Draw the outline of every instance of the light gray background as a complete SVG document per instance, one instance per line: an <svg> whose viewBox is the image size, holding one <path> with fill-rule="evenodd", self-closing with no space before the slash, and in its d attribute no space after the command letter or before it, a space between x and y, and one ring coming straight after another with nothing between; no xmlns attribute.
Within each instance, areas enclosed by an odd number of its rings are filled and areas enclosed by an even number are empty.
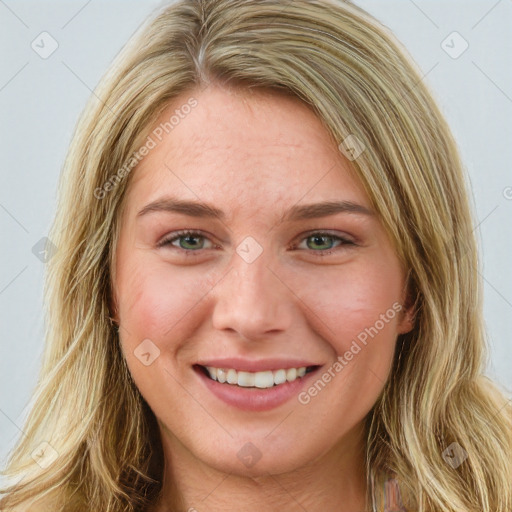
<svg viewBox="0 0 512 512"><path fill-rule="evenodd" d="M28 400L35 384L43 346L42 288L43 264L32 252L33 246L47 234L54 210L58 177L76 120L87 99L114 56L141 22L161 2L153 0L25 1L0 0L0 50L2 57L0 69L1 163L0 216L2 243L0 266L0 316L1 320L0 371L0 468L17 437L21 435ZM510 121L512 112L512 0L355 0L393 30L419 64L445 114L457 140L472 183L476 218L475 228L480 240L485 299L485 316L491 348L491 359L487 373L498 381L512 397L512 343L512 273L511 269L512 207L512 125ZM58 42L58 49L44 60L30 46L44 30ZM448 36L456 30L470 45L456 60L445 52L458 53L464 43L458 36Z"/></svg>

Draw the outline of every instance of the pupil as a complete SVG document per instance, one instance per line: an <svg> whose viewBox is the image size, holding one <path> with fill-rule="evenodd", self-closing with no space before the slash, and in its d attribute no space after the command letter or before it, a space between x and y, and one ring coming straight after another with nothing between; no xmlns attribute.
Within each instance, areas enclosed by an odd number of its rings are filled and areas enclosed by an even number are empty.
<svg viewBox="0 0 512 512"><path fill-rule="evenodd" d="M189 235L184 237L185 245L189 245L193 247L198 245L197 242L197 237ZM196 242L193 241L196 240Z"/></svg>
<svg viewBox="0 0 512 512"><path fill-rule="evenodd" d="M314 244L325 245L327 244L328 246L328 242L325 241L331 237L327 236L323 236L315 235L311 238L313 238Z"/></svg>

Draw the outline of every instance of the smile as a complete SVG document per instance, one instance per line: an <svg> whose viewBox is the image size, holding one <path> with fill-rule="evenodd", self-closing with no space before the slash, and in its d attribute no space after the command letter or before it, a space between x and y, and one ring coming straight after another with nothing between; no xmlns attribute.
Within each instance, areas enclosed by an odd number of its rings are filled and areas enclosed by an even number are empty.
<svg viewBox="0 0 512 512"><path fill-rule="evenodd" d="M193 365L193 369L206 390L218 399L228 405L244 411L261 412L276 408L290 401L300 393L310 380L314 379L323 365L315 364L305 359L278 359L250 360L238 358L224 358L218 359L203 360Z"/></svg>
<svg viewBox="0 0 512 512"><path fill-rule="evenodd" d="M234 369L218 368L207 366L202 368L206 371L207 376L213 380L223 384L226 383L235 386L250 388L258 388L263 389L281 385L287 382L292 382L305 376L308 372L313 371L314 367L303 367L272 370L254 372L242 371L238 371Z"/></svg>

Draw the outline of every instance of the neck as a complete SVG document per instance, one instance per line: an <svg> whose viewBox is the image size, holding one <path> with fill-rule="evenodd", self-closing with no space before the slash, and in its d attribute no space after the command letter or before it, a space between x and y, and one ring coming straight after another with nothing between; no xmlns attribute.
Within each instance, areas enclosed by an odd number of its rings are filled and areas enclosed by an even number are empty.
<svg viewBox="0 0 512 512"><path fill-rule="evenodd" d="M235 509L239 512L251 512L255 510L301 512L305 510L320 510L342 512L364 511L369 509L366 499L365 445L364 432L362 423L344 436L330 451L292 471L277 473L268 472L256 477L224 472L207 465L195 457L167 430L160 425L164 452L165 466L161 498L153 512L203 511L215 512Z"/></svg>

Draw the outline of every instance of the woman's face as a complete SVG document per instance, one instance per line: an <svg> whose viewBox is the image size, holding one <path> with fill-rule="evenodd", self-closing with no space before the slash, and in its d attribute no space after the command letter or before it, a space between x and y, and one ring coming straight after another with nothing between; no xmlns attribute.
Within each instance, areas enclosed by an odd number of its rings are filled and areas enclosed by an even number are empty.
<svg viewBox="0 0 512 512"><path fill-rule="evenodd" d="M347 450L347 441L361 440L362 422L376 401L389 374L397 335L412 329L404 308L405 284L404 270L360 183L350 171L350 163L332 141L319 119L297 99L266 93L228 90L213 86L183 94L168 107L154 126L148 153L135 170L125 200L116 264L115 302L123 352L136 385L158 419L166 453L180 453L222 471L254 475L292 470Z"/></svg>

